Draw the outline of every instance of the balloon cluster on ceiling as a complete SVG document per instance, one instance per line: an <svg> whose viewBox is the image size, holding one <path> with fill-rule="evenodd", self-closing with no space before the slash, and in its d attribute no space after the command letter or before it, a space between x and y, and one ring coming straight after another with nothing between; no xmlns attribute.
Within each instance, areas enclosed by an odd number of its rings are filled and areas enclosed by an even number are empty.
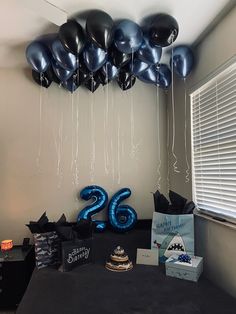
<svg viewBox="0 0 236 314"><path fill-rule="evenodd" d="M152 84L165 89L170 86L172 76L170 68L165 64L160 63L162 52L162 48L173 44L178 35L178 23L172 16L165 14L156 14L150 24L144 32L139 25L130 20L123 20L119 23L115 24L112 18L105 12L96 10L90 13L86 21L86 30L84 31L81 25L76 20L70 20L61 26L58 33L44 35L37 38L29 44L26 50L26 57L28 62L32 68L32 76L35 82L44 87L48 88L53 81L73 93L81 84L93 92L98 88L100 84L105 85L115 79L122 90L126 90L130 88L135 84L136 78L146 83ZM192 50L187 46L182 45L174 48L171 55L170 66L182 78L186 78L192 69L194 60Z"/></svg>

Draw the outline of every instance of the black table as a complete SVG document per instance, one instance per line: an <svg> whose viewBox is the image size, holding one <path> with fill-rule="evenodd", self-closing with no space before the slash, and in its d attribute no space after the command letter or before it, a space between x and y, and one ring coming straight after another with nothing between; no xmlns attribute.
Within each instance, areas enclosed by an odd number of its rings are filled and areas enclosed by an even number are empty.
<svg viewBox="0 0 236 314"><path fill-rule="evenodd" d="M23 296L28 284L31 275L34 268L34 250L32 246L23 251L21 246L14 246L9 254L9 258L4 259L4 254L0 251L0 307L14 307L19 304Z"/></svg>
<svg viewBox="0 0 236 314"><path fill-rule="evenodd" d="M144 248L150 247L150 232L143 230L135 230L125 234L114 234L110 232L94 236L94 251L95 263L78 267L67 273L60 273L56 269L48 268L34 271L25 295L18 309L17 314L115 314L181 314L236 314L236 300L202 276L197 283L182 280L165 276L164 267L135 265L133 270L123 273L111 272L105 269L104 265L105 261L116 245L120 245L124 247L132 260L135 261L137 247Z"/></svg>

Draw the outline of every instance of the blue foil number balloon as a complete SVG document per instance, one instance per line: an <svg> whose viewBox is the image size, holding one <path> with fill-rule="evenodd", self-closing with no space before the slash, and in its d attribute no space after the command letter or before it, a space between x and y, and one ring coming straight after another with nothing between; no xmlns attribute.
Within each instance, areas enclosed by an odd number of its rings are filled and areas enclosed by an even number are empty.
<svg viewBox="0 0 236 314"><path fill-rule="evenodd" d="M131 190L128 188L124 188L115 193L110 201L108 208L108 215L109 221L113 229L119 232L125 232L133 228L137 220L137 214L135 210L131 207L127 205L120 205L120 203L131 195Z"/></svg>
<svg viewBox="0 0 236 314"><path fill-rule="evenodd" d="M83 209L80 212L77 218L77 221L84 219L89 220L93 218L91 217L104 209L107 204L108 200L108 195L106 191L102 188L99 186L94 185L92 186L88 186L83 189L80 193L80 195L81 199L86 200L94 199L94 202ZM103 221L93 220L95 222L97 231L103 231L106 227L106 222Z"/></svg>

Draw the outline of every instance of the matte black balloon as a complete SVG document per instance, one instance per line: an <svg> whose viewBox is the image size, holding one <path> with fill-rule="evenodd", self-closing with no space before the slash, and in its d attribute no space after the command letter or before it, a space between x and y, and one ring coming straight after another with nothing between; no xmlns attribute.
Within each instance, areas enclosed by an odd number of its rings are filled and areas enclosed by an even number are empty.
<svg viewBox="0 0 236 314"><path fill-rule="evenodd" d="M83 48L85 43L85 37L83 29L80 24L75 21L72 21L72 20L67 22L62 25L61 26L59 30L59 38L64 47L70 52L74 54L79 54Z"/></svg>
<svg viewBox="0 0 236 314"><path fill-rule="evenodd" d="M49 76L47 72L41 73L38 72L34 70L32 70L32 76L34 80L37 84L46 88L47 88L51 85L52 81Z"/></svg>
<svg viewBox="0 0 236 314"><path fill-rule="evenodd" d="M84 86L88 89L93 93L95 92L100 85L101 82L100 81L99 75L95 74L93 77L84 83Z"/></svg>
<svg viewBox="0 0 236 314"><path fill-rule="evenodd" d="M178 35L179 28L178 25L177 21L172 16L165 14L157 14L154 18L150 26L149 33L150 42L158 46L164 47L168 46L175 41Z"/></svg>
<svg viewBox="0 0 236 314"><path fill-rule="evenodd" d="M131 54L129 54L122 52L117 49L115 45L112 45L110 49L109 50L109 55L114 65L119 68L125 66L127 64L128 64L131 59Z"/></svg>
<svg viewBox="0 0 236 314"><path fill-rule="evenodd" d="M128 71L126 67L121 69L120 68L119 76L118 74L117 80L118 84L122 90L127 90L129 89L135 84L136 80L135 76L134 76Z"/></svg>
<svg viewBox="0 0 236 314"><path fill-rule="evenodd" d="M92 12L91 12L88 17L86 23L86 31L88 35L90 40L96 44L99 47L105 50L109 48L112 43L113 39L113 34L114 24L113 20L110 15L103 11L97 10Z"/></svg>

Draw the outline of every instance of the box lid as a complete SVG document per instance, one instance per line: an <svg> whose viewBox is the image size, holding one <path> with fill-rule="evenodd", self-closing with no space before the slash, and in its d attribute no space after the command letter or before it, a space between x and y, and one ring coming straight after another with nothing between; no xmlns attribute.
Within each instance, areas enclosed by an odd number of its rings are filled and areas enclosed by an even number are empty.
<svg viewBox="0 0 236 314"><path fill-rule="evenodd" d="M166 265L166 267L174 268L187 270L188 271L196 271L196 270L201 263L202 263L203 259L202 257L194 256L191 257L191 263L187 263L178 261L178 255L172 255L171 257L167 259L165 263Z"/></svg>

